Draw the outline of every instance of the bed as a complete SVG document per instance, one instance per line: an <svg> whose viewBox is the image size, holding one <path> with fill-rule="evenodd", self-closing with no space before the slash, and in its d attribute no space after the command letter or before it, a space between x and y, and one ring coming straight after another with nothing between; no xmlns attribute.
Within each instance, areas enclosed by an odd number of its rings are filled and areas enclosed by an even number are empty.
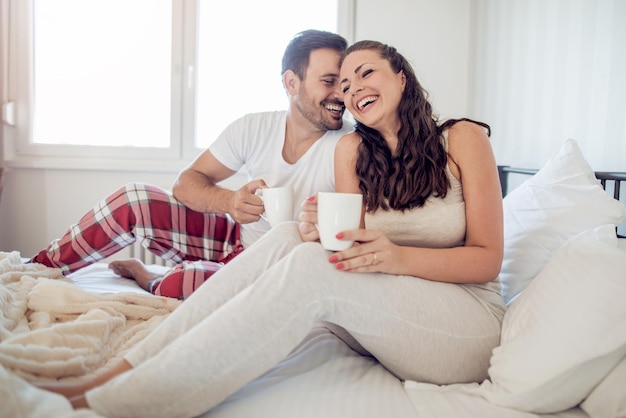
<svg viewBox="0 0 626 418"><path fill-rule="evenodd" d="M505 253L501 276L503 294L508 305L503 325L501 345L493 351L488 380L479 383L440 386L397 379L373 359L357 355L323 326L314 328L296 350L269 372L239 390L219 406L205 413L202 418L267 417L379 418L468 417L583 417L600 418L626 416L626 262L626 239L623 234L626 206L620 186L626 179L626 173L593 173L574 140L567 140L539 171L500 167L504 197ZM116 276L101 262L64 278L56 270L25 263L18 252L0 252L0 417L98 417L90 410L73 411L65 398L37 389L28 383L52 379L81 380L111 366L178 306L179 301L151 296L130 280ZM165 271L166 266L150 265L156 271Z"/></svg>

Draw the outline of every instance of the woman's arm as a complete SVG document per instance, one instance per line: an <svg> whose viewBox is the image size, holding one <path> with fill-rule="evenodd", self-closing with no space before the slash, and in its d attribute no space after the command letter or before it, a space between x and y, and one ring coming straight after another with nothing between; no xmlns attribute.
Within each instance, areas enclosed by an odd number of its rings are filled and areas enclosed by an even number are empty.
<svg viewBox="0 0 626 418"><path fill-rule="evenodd" d="M448 137L449 165L453 174L462 182L466 211L466 220L467 226L464 246L453 248L439 249L407 247L395 245L388 240L381 231L369 230L348 231L345 235L346 239L354 239L362 244L334 254L330 261L337 263L337 268L356 272L377 271L392 274L410 275L436 281L460 283L482 283L495 279L500 272L503 250L503 228L502 199L495 160L488 137L480 126L469 122L459 122L449 129Z"/></svg>

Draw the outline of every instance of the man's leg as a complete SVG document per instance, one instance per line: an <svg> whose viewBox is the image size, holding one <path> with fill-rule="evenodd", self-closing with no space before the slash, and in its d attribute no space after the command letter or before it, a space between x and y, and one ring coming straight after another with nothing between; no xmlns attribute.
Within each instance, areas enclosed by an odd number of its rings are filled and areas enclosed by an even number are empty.
<svg viewBox="0 0 626 418"><path fill-rule="evenodd" d="M155 280L163 278L163 274L158 274L150 271L141 260L134 258L129 259L115 260L109 263L109 267L115 274L126 278L135 280L140 287L145 290L151 291L151 285Z"/></svg>
<svg viewBox="0 0 626 418"><path fill-rule="evenodd" d="M244 249L239 245L229 255L218 262L202 260L193 262L185 261L177 265L172 269L163 274L158 274L149 270L141 260L134 258L112 261L109 266L115 274L131 279L134 279L140 287L158 296L162 296L184 300L189 296L225 264L235 258Z"/></svg>
<svg viewBox="0 0 626 418"><path fill-rule="evenodd" d="M201 213L190 210L180 203L169 192L154 186L137 183L132 183L121 188L104 199L93 209L84 215L77 224L72 225L65 234L36 255L30 261L61 269L64 274L68 274L107 257L130 245L137 239L142 239L142 244L151 252L165 259L178 263L183 261L210 260L218 261L227 256L239 247L239 225L226 215Z"/></svg>

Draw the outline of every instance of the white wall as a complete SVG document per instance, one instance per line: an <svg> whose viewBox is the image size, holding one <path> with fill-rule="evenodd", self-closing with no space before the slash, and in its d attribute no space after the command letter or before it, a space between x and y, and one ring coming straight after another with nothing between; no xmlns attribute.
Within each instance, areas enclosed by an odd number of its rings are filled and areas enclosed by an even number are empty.
<svg viewBox="0 0 626 418"><path fill-rule="evenodd" d="M492 142L498 163L538 168L556 151L565 139L573 138L577 140L586 158L595 170L626 171L626 24L626 0L459 0L394 0L383 2L372 0L357 0L355 39L375 39L394 45L411 61L422 84L430 93L432 102L443 118L465 116L476 118L490 124L493 130Z"/></svg>
<svg viewBox="0 0 626 418"><path fill-rule="evenodd" d="M129 182L147 182L170 190L177 172L114 171L62 170L7 168L5 172L5 186L0 202L0 251L18 251L24 256L30 256L54 239L62 235L70 224L75 222L105 196Z"/></svg>
<svg viewBox="0 0 626 418"><path fill-rule="evenodd" d="M29 256L63 233L69 224L78 220L80 216L107 194L126 183L132 181L144 181L170 188L175 173L155 173L117 172L71 170L53 170L9 168L5 175L5 186L0 203L0 251L18 250L24 256Z"/></svg>
<svg viewBox="0 0 626 418"><path fill-rule="evenodd" d="M412 65L421 84L429 92L429 96L436 111L443 118L467 116L469 112L470 98L470 81L472 77L472 0L387 0L383 2L376 0L356 0L355 40L371 39L384 42L393 46L408 59Z"/></svg>
<svg viewBox="0 0 626 418"><path fill-rule="evenodd" d="M397 47L414 66L421 83L429 92L434 106L443 118L463 116L475 117L492 125L494 132L492 139L499 163L539 167L567 136L577 138L594 169L626 170L626 24L626 3L619 0L412 0L356 0L355 40L369 38L383 41ZM67 169L32 169L11 167L7 174L4 192L0 200L0 251L18 250L25 256L29 256L55 238L98 200L116 188L130 181L143 181L170 188L179 167L170 168L170 172L149 172L132 170L100 171L72 170L69 163Z"/></svg>

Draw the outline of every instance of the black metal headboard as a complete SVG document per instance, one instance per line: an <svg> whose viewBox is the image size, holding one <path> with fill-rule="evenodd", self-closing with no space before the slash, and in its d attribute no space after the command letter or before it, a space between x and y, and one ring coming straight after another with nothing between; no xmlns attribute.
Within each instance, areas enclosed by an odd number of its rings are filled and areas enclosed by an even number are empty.
<svg viewBox="0 0 626 418"><path fill-rule="evenodd" d="M624 197L622 193L622 185L626 187L626 172L610 172L596 171L595 175L604 189L612 192L613 197L617 200L619 200ZM538 169L530 169L499 165L498 170L502 191L502 195L505 196L509 191L509 174L519 174L531 176L537 173ZM622 238L625 236L617 234Z"/></svg>

